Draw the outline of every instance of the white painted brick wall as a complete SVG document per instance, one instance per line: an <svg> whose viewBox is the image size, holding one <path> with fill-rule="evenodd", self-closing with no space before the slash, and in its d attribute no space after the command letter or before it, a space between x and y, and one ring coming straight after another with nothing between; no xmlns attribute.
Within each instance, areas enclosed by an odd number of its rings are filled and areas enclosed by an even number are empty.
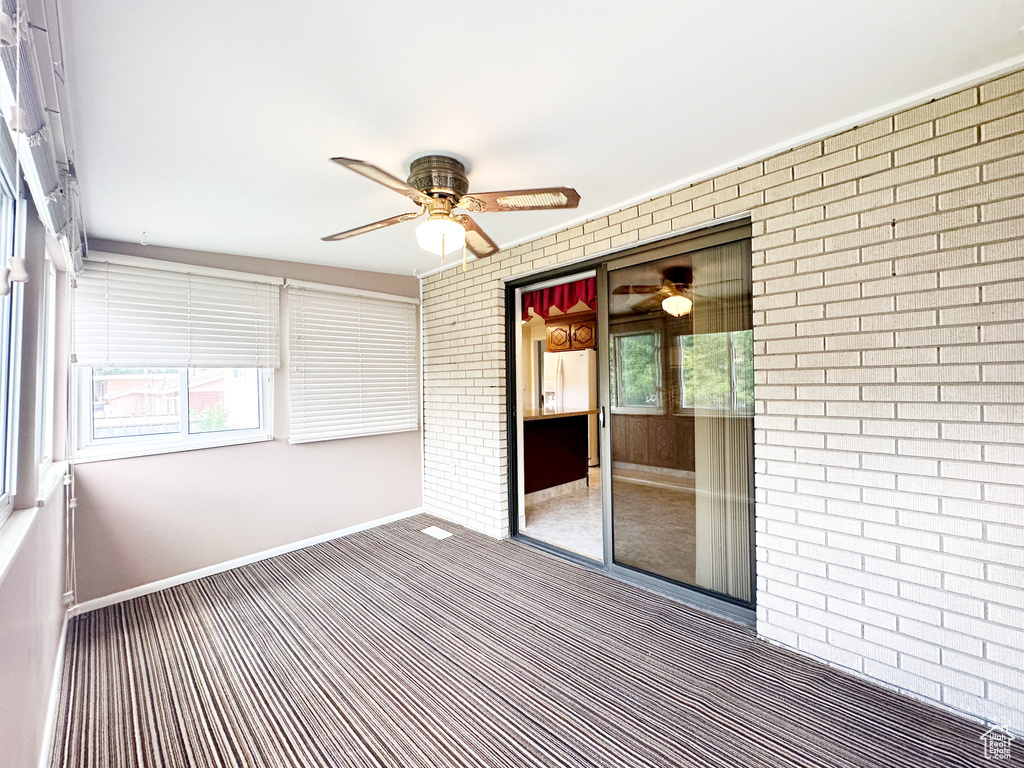
<svg viewBox="0 0 1024 768"><path fill-rule="evenodd" d="M468 271L453 270L424 279L425 507L433 513L496 537L507 535L507 441L505 433L504 300L502 280L570 262L748 210L753 224L756 408L755 448L759 635L918 697L1024 732L1024 329L1024 72L1018 72L727 173L472 264Z"/></svg>

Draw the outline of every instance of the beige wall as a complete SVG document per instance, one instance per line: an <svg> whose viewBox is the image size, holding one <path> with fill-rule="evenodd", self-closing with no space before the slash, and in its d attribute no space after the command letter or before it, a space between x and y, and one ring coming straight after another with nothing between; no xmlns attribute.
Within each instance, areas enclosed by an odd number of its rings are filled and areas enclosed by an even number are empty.
<svg viewBox="0 0 1024 768"><path fill-rule="evenodd" d="M414 432L296 445L288 445L287 361L274 376L274 441L79 464L75 468L78 505L75 538L79 603L91 600L420 507L422 502L420 432ZM416 297L420 286L415 278L261 259L91 240L91 250L134 255Z"/></svg>
<svg viewBox="0 0 1024 768"><path fill-rule="evenodd" d="M79 603L419 507L421 503L419 432L390 435L291 446L282 438L267 442L83 464L76 466L77 523L75 537Z"/></svg>
<svg viewBox="0 0 1024 768"><path fill-rule="evenodd" d="M757 611L759 635L923 699L1024 731L1024 485L1024 176L1024 73L1016 72L765 159L507 251L424 280L424 509L495 536L508 535L504 304L503 280L598 256L732 216L749 217L752 229L756 396Z"/></svg>
<svg viewBox="0 0 1024 768"><path fill-rule="evenodd" d="M0 768L23 768L36 765L46 737L45 727L49 713L50 697L65 611L62 596L64 589L64 502L63 486L59 485L45 507L17 511L5 524L5 538L24 531L12 563L0 581Z"/></svg>

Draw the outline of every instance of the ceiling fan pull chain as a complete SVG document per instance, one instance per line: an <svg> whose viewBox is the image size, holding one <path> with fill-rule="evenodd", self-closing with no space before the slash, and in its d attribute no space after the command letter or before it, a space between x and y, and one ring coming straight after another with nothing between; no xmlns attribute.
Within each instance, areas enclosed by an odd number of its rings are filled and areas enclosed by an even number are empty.
<svg viewBox="0 0 1024 768"><path fill-rule="evenodd" d="M462 269L464 273L467 268L467 247L464 241L462 251Z"/></svg>

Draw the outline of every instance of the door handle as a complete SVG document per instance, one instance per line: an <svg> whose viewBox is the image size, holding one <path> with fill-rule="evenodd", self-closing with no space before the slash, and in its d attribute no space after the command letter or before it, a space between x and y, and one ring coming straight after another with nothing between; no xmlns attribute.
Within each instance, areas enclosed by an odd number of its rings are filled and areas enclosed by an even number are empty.
<svg viewBox="0 0 1024 768"><path fill-rule="evenodd" d="M603 405L599 409L598 418L600 428L605 428L605 410Z"/></svg>

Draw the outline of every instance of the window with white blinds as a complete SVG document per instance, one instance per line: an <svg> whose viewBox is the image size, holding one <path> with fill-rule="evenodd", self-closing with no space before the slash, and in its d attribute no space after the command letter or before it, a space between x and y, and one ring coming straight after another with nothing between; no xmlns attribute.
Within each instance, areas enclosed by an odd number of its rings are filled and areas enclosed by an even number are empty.
<svg viewBox="0 0 1024 768"><path fill-rule="evenodd" d="M290 390L290 444L416 430L419 422L416 303L412 299L390 298L319 289L302 285L288 285L288 299Z"/></svg>
<svg viewBox="0 0 1024 768"><path fill-rule="evenodd" d="M280 364L278 336L280 279L255 277L235 278L117 263L86 261L74 292L73 361L82 366L137 366L195 368L277 368Z"/></svg>

